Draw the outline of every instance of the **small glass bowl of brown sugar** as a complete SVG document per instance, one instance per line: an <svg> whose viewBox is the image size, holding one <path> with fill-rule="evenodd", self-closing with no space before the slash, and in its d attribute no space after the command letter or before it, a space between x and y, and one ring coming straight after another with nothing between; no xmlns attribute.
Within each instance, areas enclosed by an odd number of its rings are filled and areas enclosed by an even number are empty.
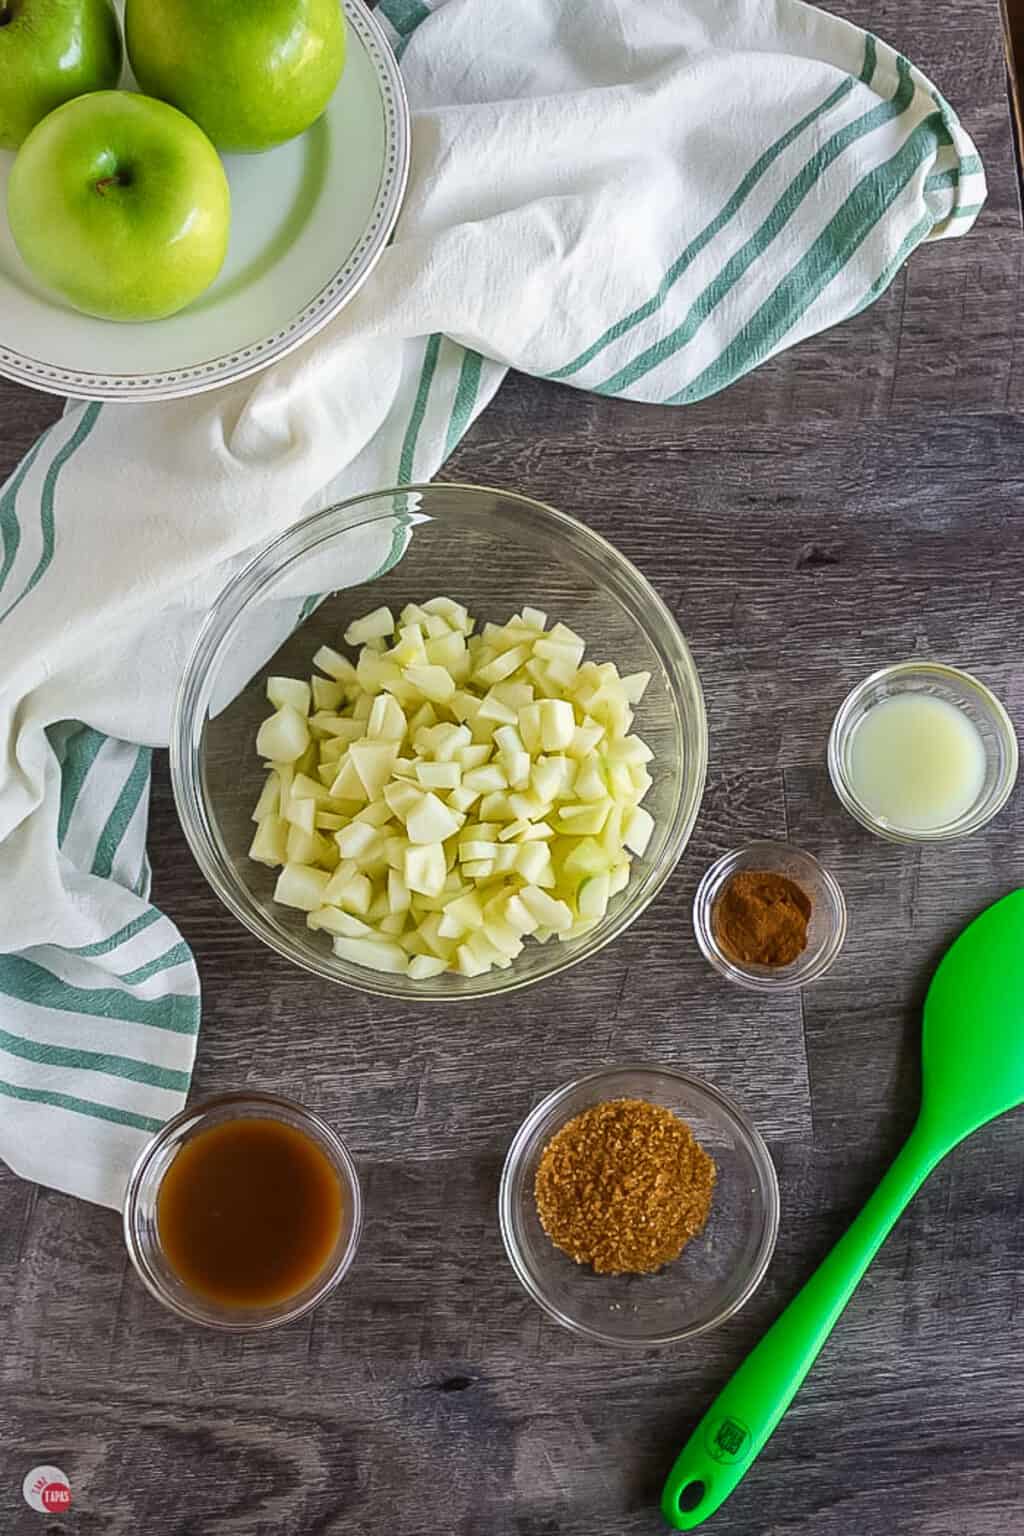
<svg viewBox="0 0 1024 1536"><path fill-rule="evenodd" d="M811 854L787 841L760 840L730 852L716 861L703 876L694 899L693 920L699 948L714 968L730 980L755 992L793 991L821 978L835 961L845 940L848 915L842 889L832 874Z"/></svg>
<svg viewBox="0 0 1024 1536"><path fill-rule="evenodd" d="M672 1067L643 1063L629 1063L596 1071L557 1088L534 1109L517 1132L506 1158L499 1195L499 1220L507 1255L524 1289L551 1318L573 1332L599 1342L641 1349L673 1344L711 1330L739 1310L759 1286L774 1252L779 1218L778 1180L764 1141L740 1107L722 1092ZM693 1221L668 1222L676 1182Z"/></svg>

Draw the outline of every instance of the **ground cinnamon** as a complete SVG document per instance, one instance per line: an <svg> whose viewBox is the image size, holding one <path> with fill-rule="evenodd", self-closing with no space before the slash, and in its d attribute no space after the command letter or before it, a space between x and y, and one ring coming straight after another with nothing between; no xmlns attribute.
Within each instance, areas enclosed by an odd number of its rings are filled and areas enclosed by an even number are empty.
<svg viewBox="0 0 1024 1536"><path fill-rule="evenodd" d="M712 921L715 937L721 949L731 958L747 964L781 967L791 964L805 950L812 904L804 890L786 876L769 871L741 870L729 878L715 906Z"/></svg>
<svg viewBox="0 0 1024 1536"><path fill-rule="evenodd" d="M705 1228L716 1172L714 1162L696 1140L690 1128L667 1108L639 1099L622 1099L598 1103L567 1122L545 1146L535 1178L535 1195L540 1222L553 1243L580 1264L590 1264L597 1273L651 1273L678 1257L686 1243Z"/></svg>

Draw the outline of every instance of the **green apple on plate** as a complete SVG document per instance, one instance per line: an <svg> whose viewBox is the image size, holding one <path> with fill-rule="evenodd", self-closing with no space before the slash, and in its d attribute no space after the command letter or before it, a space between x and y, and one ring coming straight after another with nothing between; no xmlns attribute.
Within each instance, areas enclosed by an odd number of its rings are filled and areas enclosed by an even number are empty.
<svg viewBox="0 0 1024 1536"><path fill-rule="evenodd" d="M22 259L39 280L86 314L119 321L155 320L176 313L206 289L220 271L226 253L230 222L230 194L222 163L207 137L196 124L168 104L135 93L103 91L81 96L57 108L33 129L20 149L9 178L7 200L10 229Z"/></svg>
<svg viewBox="0 0 1024 1536"><path fill-rule="evenodd" d="M324 112L341 75L345 59L345 27L339 0L126 0L125 33L130 62L142 90L173 104L199 124L220 151L258 153L303 133Z"/></svg>
<svg viewBox="0 0 1024 1536"><path fill-rule="evenodd" d="M117 19L109 0L0 0L0 148L17 148L37 123L59 105L84 93L111 88L117 85L122 69L122 47Z"/></svg>

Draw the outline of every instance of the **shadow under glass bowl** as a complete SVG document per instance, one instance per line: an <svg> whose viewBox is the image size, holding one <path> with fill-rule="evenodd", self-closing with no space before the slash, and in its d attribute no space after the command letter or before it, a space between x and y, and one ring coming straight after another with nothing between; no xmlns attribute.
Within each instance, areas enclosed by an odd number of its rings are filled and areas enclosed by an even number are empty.
<svg viewBox="0 0 1024 1536"><path fill-rule="evenodd" d="M507 1256L524 1289L549 1316L570 1331L599 1342L640 1350L677 1343L712 1330L738 1311L760 1285L774 1253L779 1221L778 1179L764 1140L741 1108L726 1094L672 1067L643 1063L627 1063L592 1072L553 1091L525 1119L507 1153L499 1193L499 1220ZM654 1274L598 1274L568 1257L551 1242L540 1223L534 1192L536 1173L547 1142L570 1120L598 1102L635 1097L666 1107L686 1123L715 1162L717 1173L710 1214L703 1233L689 1241L678 1258Z"/></svg>
<svg viewBox="0 0 1024 1536"><path fill-rule="evenodd" d="M687 645L672 615L640 572L605 540L564 513L511 492L465 485L432 484L361 496L314 514L267 545L219 595L201 629L181 683L171 735L171 770L177 810L197 863L221 900L259 938L290 960L325 978L376 994L424 1001L498 994L537 982L587 958L623 932L659 892L688 843L703 792L707 755L706 717L698 673ZM318 646L342 647L342 632L352 620L384 603L394 610L442 593L464 603L479 622L504 622L526 603L540 608L584 637L589 659L615 662L622 674L649 670L652 680L636 711L635 730L650 744L652 785L644 801L656 825L644 858L634 858L631 879L597 928L568 942L530 943L510 968L468 978L450 973L421 981L368 969L335 957L326 934L309 931L303 914L272 902L276 872L247 858L254 827L250 817L265 775L254 745L258 726L271 711L264 692L269 674L309 677Z"/></svg>

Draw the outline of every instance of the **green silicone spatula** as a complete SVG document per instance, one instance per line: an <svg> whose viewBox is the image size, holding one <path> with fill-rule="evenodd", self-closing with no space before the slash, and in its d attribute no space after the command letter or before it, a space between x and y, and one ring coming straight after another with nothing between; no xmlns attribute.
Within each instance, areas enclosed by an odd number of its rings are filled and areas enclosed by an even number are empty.
<svg viewBox="0 0 1024 1536"><path fill-rule="evenodd" d="M924 1005L922 1105L915 1128L868 1203L805 1286L744 1361L707 1412L676 1461L663 1491L662 1510L670 1525L682 1531L696 1528L715 1512L743 1478L777 1426L868 1267L903 1210L934 1167L959 1142L983 1124L1024 1102L1024 890L1018 890L985 910L954 942L935 971Z"/></svg>

